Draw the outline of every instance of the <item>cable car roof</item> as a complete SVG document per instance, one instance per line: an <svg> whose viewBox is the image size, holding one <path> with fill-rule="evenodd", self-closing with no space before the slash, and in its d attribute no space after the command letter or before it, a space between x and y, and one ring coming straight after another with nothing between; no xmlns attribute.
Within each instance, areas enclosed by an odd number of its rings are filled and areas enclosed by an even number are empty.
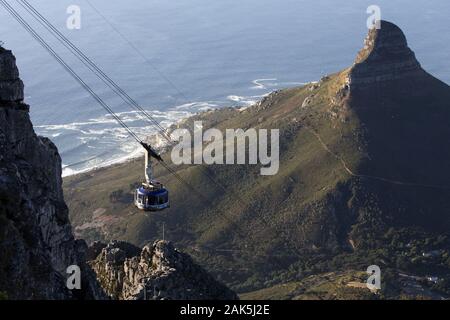
<svg viewBox="0 0 450 320"><path fill-rule="evenodd" d="M147 189L142 186L137 190L139 194L146 195L160 195L168 193L167 189L163 188L155 190L153 190Z"/></svg>

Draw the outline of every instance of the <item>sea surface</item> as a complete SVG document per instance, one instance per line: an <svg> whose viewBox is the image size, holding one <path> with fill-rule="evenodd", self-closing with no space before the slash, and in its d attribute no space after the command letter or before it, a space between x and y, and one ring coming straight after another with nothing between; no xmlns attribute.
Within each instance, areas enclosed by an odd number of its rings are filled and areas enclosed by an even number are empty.
<svg viewBox="0 0 450 320"><path fill-rule="evenodd" d="M368 5L377 4L381 9L382 18L396 23L404 30L410 45L425 69L445 82L450 83L450 28L448 24L450 12L450 0L349 0L340 2L333 0L137 0L118 1L98 0L27 0L34 6L156 119L165 127L196 112L227 106L248 106L274 90L304 84L351 65L367 32ZM141 149L111 117L64 70L4 9L0 6L0 40L5 42L5 47L13 50L25 85L26 102L31 105L31 117L38 134L50 137L57 144L63 160L64 176L125 160L140 154ZM28 15L20 10L23 16L118 114L134 130L143 138L156 131L142 119L66 50ZM71 30L66 27L67 9L71 5L78 5L81 10L81 30ZM21 10L18 1L8 0L16 8Z"/></svg>

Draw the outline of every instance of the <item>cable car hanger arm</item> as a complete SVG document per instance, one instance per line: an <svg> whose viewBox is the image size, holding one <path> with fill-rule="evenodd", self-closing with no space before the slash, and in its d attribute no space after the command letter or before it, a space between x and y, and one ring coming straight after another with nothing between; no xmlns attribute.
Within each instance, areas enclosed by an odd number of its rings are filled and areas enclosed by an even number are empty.
<svg viewBox="0 0 450 320"><path fill-rule="evenodd" d="M160 162L164 162L164 161L160 155L148 144L144 142L141 141L140 143L143 147L148 153L150 156L154 158Z"/></svg>

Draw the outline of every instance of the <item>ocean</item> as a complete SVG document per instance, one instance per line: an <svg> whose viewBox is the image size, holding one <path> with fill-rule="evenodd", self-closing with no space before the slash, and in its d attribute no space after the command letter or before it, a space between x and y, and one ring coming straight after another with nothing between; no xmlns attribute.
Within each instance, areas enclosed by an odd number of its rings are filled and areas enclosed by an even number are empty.
<svg viewBox="0 0 450 320"><path fill-rule="evenodd" d="M137 0L118 1L97 0L28 0L39 11L99 66L133 98L165 127L197 112L227 106L249 106L274 90L295 86L320 79L324 75L338 71L352 64L367 32L366 21L369 15L366 11L372 0L349 0L339 3L333 0ZM0 7L0 38L6 48L13 50L25 87L26 102L31 105L31 116L36 132L53 140L58 147L63 161L63 175L66 176L122 161L141 154L141 148L52 58L47 52ZM450 35L448 23L450 4L449 0L378 0L382 18L394 22L403 29L410 45L425 69L443 81L450 83ZM74 58L50 35L22 10L23 15L55 49L112 108L127 124L143 138L156 131ZM77 5L81 10L81 30L71 30L66 27L67 9L71 5ZM8 0L17 9L21 8L16 1Z"/></svg>

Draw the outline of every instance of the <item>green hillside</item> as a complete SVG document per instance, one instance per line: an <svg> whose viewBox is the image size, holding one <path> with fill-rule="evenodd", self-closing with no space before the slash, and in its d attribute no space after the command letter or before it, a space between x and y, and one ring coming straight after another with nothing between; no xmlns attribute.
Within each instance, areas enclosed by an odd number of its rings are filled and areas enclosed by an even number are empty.
<svg viewBox="0 0 450 320"><path fill-rule="evenodd" d="M364 57L350 68L299 88L283 90L272 94L256 105L247 109L231 108L201 113L179 125L192 129L193 120L203 120L205 125L221 129L232 128L280 129L280 172L273 176L260 176L260 166L229 165L211 166L172 166L182 177L203 194L202 198L157 165L156 175L170 190L171 208L163 213L145 214L135 209L132 203L132 191L143 179L143 160L137 160L65 179L65 195L76 234L89 241L119 239L141 245L162 237L171 240L219 278L247 298L397 298L418 296L416 292L405 292L397 274L403 272L420 277L437 275L443 280L435 284L424 282L424 286L444 295L449 294L450 268L449 248L450 212L450 88L421 69L400 61L407 48L392 50L400 55L380 53L387 46L376 45L398 35L397 30L386 24L386 29L370 35L374 43L371 51L359 55ZM380 265L389 280L377 296L362 288L349 288L345 283L373 264ZM320 285L306 280L329 272L347 275L336 280L342 286L326 286L327 294L315 295L307 290ZM385 65L400 69L393 72L396 76L367 78L365 71L382 71ZM437 250L439 254L426 258L423 253ZM212 183L210 175L224 187ZM170 157L166 153L165 159L170 164Z"/></svg>

